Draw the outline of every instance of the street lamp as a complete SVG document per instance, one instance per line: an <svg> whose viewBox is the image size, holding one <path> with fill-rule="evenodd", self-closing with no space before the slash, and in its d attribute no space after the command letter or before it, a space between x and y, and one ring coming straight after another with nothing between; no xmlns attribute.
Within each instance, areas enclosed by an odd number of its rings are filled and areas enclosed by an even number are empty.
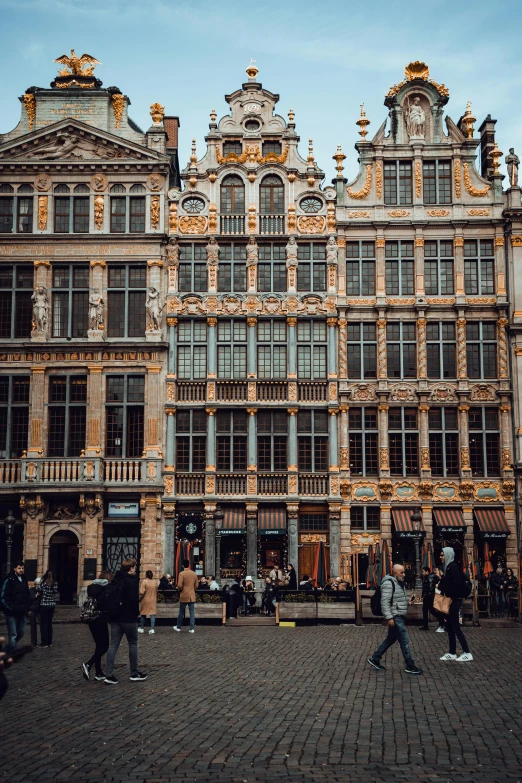
<svg viewBox="0 0 522 783"><path fill-rule="evenodd" d="M215 526L215 576L219 581L221 577L221 531L224 517L224 513L220 506L218 505L214 514Z"/></svg>
<svg viewBox="0 0 522 783"><path fill-rule="evenodd" d="M421 532L422 516L418 508L413 511L410 517L412 524L415 549L415 590L422 590L422 584L420 560L420 546L419 546L422 533Z"/></svg>
<svg viewBox="0 0 522 783"><path fill-rule="evenodd" d="M11 568L11 554L13 538L15 529L15 525L16 521L13 515L12 510L9 510L6 517L4 521L4 526L6 539L7 553L6 571L6 575L10 572Z"/></svg>

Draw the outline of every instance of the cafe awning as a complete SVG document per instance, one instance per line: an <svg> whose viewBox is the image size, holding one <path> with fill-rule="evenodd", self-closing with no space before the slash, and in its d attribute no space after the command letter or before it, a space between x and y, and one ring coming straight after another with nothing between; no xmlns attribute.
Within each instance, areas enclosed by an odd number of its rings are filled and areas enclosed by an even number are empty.
<svg viewBox="0 0 522 783"><path fill-rule="evenodd" d="M265 508L261 507L258 511L258 532L261 534L273 533L273 534L286 532L287 523L286 520L286 510L281 508Z"/></svg>
<svg viewBox="0 0 522 783"><path fill-rule="evenodd" d="M474 516L480 532L484 538L506 538L511 532L506 520L504 510L500 508L474 508Z"/></svg>
<svg viewBox="0 0 522 783"><path fill-rule="evenodd" d="M245 532L245 509L238 506L233 506L224 509L224 515L222 531L229 532L236 532L240 533Z"/></svg>
<svg viewBox="0 0 522 783"><path fill-rule="evenodd" d="M415 531L411 520L411 516L414 510L410 508L392 508L392 516L395 528L395 532L401 537L412 537ZM419 531L422 535L426 532L422 520L419 525Z"/></svg>
<svg viewBox="0 0 522 783"><path fill-rule="evenodd" d="M432 510L438 528L443 530L445 529L454 532L465 530L465 524L462 512L459 508L437 508Z"/></svg>

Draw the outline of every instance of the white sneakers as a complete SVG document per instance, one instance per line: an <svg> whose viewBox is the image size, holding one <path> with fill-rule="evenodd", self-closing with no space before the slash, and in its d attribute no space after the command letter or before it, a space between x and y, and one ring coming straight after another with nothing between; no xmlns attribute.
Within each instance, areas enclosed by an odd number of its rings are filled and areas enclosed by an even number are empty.
<svg viewBox="0 0 522 783"><path fill-rule="evenodd" d="M440 626L436 629L437 634L438 633L444 633L445 631L444 627Z"/></svg>
<svg viewBox="0 0 522 783"><path fill-rule="evenodd" d="M181 632L181 629L176 626L174 626L173 629L174 630L178 632Z"/></svg>
<svg viewBox="0 0 522 783"><path fill-rule="evenodd" d="M138 633L144 633L144 629L140 627L139 629L138 627Z"/></svg>
<svg viewBox="0 0 522 783"><path fill-rule="evenodd" d="M457 659L458 662L468 662L473 660L473 657L471 653L462 653Z"/></svg>
<svg viewBox="0 0 522 783"><path fill-rule="evenodd" d="M457 656L456 654L446 653L444 655L440 657L440 660L443 661L457 660Z"/></svg>
<svg viewBox="0 0 522 783"><path fill-rule="evenodd" d="M452 654L448 652L443 655L440 659L442 661L448 661L455 660L459 662L466 662L473 661L473 657L471 653L463 653L459 656Z"/></svg>
<svg viewBox="0 0 522 783"><path fill-rule="evenodd" d="M150 629L149 632L149 634L155 634L155 630L154 629Z"/></svg>
<svg viewBox="0 0 522 783"><path fill-rule="evenodd" d="M194 629L189 629L189 633L193 633L191 634L195 633L195 630Z"/></svg>

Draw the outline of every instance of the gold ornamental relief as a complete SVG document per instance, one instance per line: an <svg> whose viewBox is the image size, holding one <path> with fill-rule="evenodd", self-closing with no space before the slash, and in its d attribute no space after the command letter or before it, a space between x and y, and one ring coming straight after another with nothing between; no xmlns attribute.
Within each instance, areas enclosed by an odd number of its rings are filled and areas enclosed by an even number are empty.
<svg viewBox="0 0 522 783"><path fill-rule="evenodd" d="M55 63L59 63L64 66L59 72L60 76L76 75L83 76L92 76L95 68L97 64L102 64L95 58L85 53L80 58L75 54L75 50L71 48L71 56L64 55L54 60Z"/></svg>
<svg viewBox="0 0 522 783"><path fill-rule="evenodd" d="M522 247L522 235L511 235L511 245L514 247Z"/></svg>
<svg viewBox="0 0 522 783"><path fill-rule="evenodd" d="M372 168L371 164L366 164L366 170L365 183L362 189L358 191L354 191L350 188L347 188L347 192L349 197L354 199L361 200L366 198L369 194L371 189L372 181Z"/></svg>
<svg viewBox="0 0 522 783"><path fill-rule="evenodd" d="M399 210L394 210L387 212L388 217L400 218L409 216L411 211L398 209Z"/></svg>
<svg viewBox="0 0 522 783"><path fill-rule="evenodd" d="M367 218L371 218L371 212L366 210L355 210L357 211L352 211L348 212L348 218L350 219Z"/></svg>
<svg viewBox="0 0 522 783"><path fill-rule="evenodd" d="M324 232L325 226L325 216L300 216L298 219L298 229L301 234L320 234Z"/></svg>
<svg viewBox="0 0 522 783"><path fill-rule="evenodd" d="M101 230L103 226L104 212L104 196L100 194L95 196L94 201L94 220L96 230Z"/></svg>
<svg viewBox="0 0 522 783"><path fill-rule="evenodd" d="M471 180L470 172L468 163L463 163L464 172L464 176L463 174L465 188L469 195L476 197L482 197L487 195L490 189L490 185L487 185L482 189L477 188L472 185Z"/></svg>
<svg viewBox="0 0 522 783"><path fill-rule="evenodd" d="M151 226L153 229L157 229L159 225L160 219L160 196L151 196L150 212Z"/></svg>
<svg viewBox="0 0 522 783"><path fill-rule="evenodd" d="M428 210L427 209L426 214L431 217L445 217L449 216L450 212L449 210L443 209L431 209L433 210Z"/></svg>
<svg viewBox="0 0 522 783"><path fill-rule="evenodd" d="M179 219L179 231L184 234L203 234L206 232L207 224L207 218L203 216L184 216Z"/></svg>
<svg viewBox="0 0 522 783"><path fill-rule="evenodd" d="M31 131L34 125L36 116L36 107L35 98L34 94L26 93L23 97L24 106L28 117L28 130Z"/></svg>
<svg viewBox="0 0 522 783"><path fill-rule="evenodd" d="M486 217L490 215L490 210L488 209L469 209L471 210L467 210L468 217L469 216L474 216L479 217L481 216Z"/></svg>
<svg viewBox="0 0 522 783"><path fill-rule="evenodd" d="M177 233L178 229L177 204L176 202L171 202L169 206L169 233L173 234Z"/></svg>
<svg viewBox="0 0 522 783"><path fill-rule="evenodd" d="M38 229L42 231L46 230L47 226L48 210L48 197L44 195L40 195L38 198Z"/></svg>
<svg viewBox="0 0 522 783"><path fill-rule="evenodd" d="M421 469L430 469L430 449L427 447L421 447L420 452L421 450Z"/></svg>
<svg viewBox="0 0 522 783"><path fill-rule="evenodd" d="M382 197L383 187L383 174L382 161L376 161L376 197L379 201Z"/></svg>
<svg viewBox="0 0 522 783"><path fill-rule="evenodd" d="M455 190L455 194L456 198L461 198L461 163L458 158L454 163L454 174Z"/></svg>
<svg viewBox="0 0 522 783"><path fill-rule="evenodd" d="M111 97L112 106L114 114L115 119L116 129L119 130L120 128L122 118L125 104L124 96L120 93L114 93Z"/></svg>
<svg viewBox="0 0 522 783"><path fill-rule="evenodd" d="M422 181L421 162L417 160L415 163L415 180L416 194L417 198L421 198L422 192Z"/></svg>

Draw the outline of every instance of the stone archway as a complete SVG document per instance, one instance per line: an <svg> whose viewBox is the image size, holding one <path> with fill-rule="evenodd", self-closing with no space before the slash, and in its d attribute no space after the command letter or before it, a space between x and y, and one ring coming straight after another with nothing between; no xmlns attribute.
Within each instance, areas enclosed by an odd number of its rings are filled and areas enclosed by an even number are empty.
<svg viewBox="0 0 522 783"><path fill-rule="evenodd" d="M47 526L44 539L44 562L47 568L51 569L55 580L58 584L61 603L68 604L76 603L78 595L79 564L82 546L82 533L81 526L64 522L58 522Z"/></svg>

